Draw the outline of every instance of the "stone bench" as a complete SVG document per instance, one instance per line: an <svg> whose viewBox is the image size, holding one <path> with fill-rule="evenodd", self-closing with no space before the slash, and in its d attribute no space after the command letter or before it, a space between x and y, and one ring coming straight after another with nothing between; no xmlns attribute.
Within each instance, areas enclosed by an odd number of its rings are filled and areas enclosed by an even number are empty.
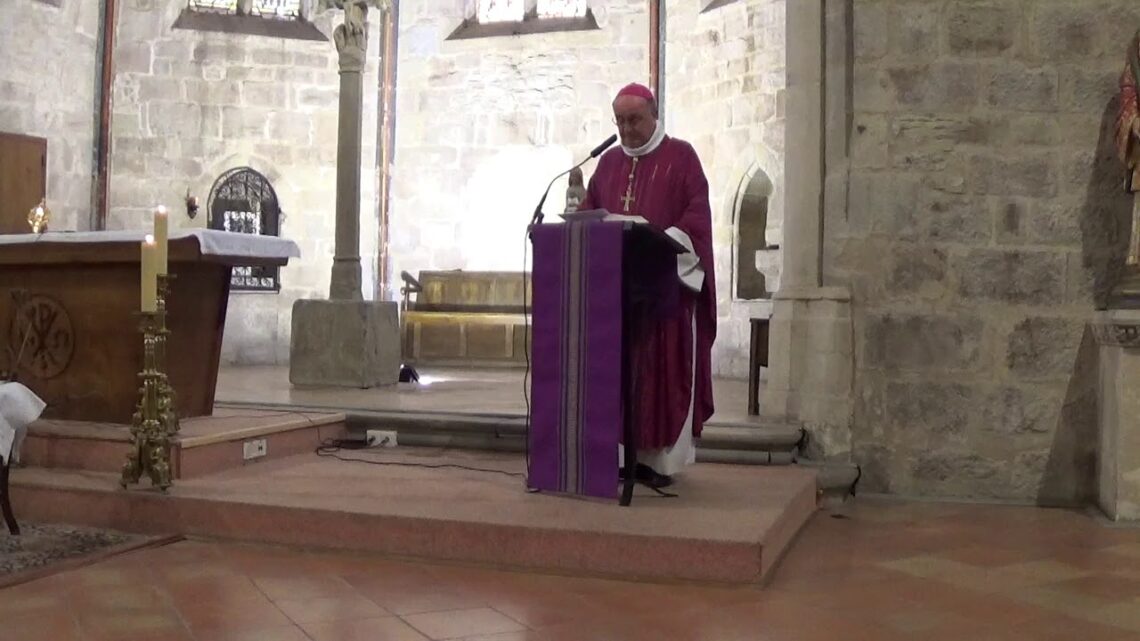
<svg viewBox="0 0 1140 641"><path fill-rule="evenodd" d="M524 278L522 272L456 271L422 271L416 279L406 272L401 275L405 284L401 291L404 296L401 329L403 361L410 365L481 367L490 366L526 366L526 333L524 325L524 302L529 305L529 292L524 292Z"/></svg>

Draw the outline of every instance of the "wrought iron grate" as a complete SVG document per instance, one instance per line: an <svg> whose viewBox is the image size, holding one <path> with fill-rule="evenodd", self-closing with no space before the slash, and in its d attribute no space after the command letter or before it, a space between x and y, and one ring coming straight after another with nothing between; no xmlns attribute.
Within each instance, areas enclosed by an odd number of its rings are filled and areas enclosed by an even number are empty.
<svg viewBox="0 0 1140 641"><path fill-rule="evenodd" d="M260 173L248 167L238 167L225 172L216 182L210 193L209 212L209 228L244 234L278 236L280 228L280 209L276 194L268 180ZM245 266L233 268L231 275L231 290L280 291L279 268L275 266Z"/></svg>

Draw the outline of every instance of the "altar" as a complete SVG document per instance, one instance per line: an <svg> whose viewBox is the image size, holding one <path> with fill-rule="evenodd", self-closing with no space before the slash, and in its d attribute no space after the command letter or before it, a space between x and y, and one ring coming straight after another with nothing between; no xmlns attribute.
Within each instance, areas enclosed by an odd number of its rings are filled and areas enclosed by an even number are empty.
<svg viewBox="0 0 1140 641"><path fill-rule="evenodd" d="M146 233L142 230L0 235L0 377L12 375L46 402L45 418L130 424L137 399L144 352L139 327L141 263L140 245ZM296 244L285 239L204 229L172 231L169 236L169 273L173 276L167 300L167 373L177 398L177 412L183 417L208 416L212 411L233 266L280 266L301 255Z"/></svg>

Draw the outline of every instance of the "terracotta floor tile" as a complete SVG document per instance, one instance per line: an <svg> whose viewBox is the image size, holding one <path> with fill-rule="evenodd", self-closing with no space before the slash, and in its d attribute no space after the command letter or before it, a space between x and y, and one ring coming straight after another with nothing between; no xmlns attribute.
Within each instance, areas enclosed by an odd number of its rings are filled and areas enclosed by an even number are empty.
<svg viewBox="0 0 1140 641"><path fill-rule="evenodd" d="M490 608L477 608L475 609L457 610L408 615L403 617L406 622L428 637L434 640L453 639L469 636L524 631L526 627L503 613Z"/></svg>
<svg viewBox="0 0 1140 641"><path fill-rule="evenodd" d="M196 641L310 641L309 637L297 626L259 628L239 630L202 630L195 633L194 637Z"/></svg>
<svg viewBox="0 0 1140 641"><path fill-rule="evenodd" d="M38 613L33 615L11 615L0 618L0 641L14 641L49 640L70 641L82 639L78 623L71 615L57 613L53 616L48 616Z"/></svg>
<svg viewBox="0 0 1140 641"><path fill-rule="evenodd" d="M1140 597L1140 578L1128 578L1116 575L1095 575L1060 581L1047 585L1049 587L1064 591L1070 591L1085 595L1102 598L1108 601L1120 601L1134 599Z"/></svg>
<svg viewBox="0 0 1140 641"><path fill-rule="evenodd" d="M286 614L294 623L306 623L379 618L392 615L373 602L360 595L353 593L349 593L333 597L322 597L297 600L284 600L275 602L276 607Z"/></svg>
<svg viewBox="0 0 1140 641"><path fill-rule="evenodd" d="M268 577L258 578L254 580L255 585L272 601L285 600L294 600L323 597L339 596L353 593L353 587L342 579L334 576L302 576L298 577Z"/></svg>
<svg viewBox="0 0 1140 641"><path fill-rule="evenodd" d="M248 576L236 575L201 577L165 583L165 590L175 602L205 605L216 603L231 603L249 601L265 602L269 600Z"/></svg>
<svg viewBox="0 0 1140 641"><path fill-rule="evenodd" d="M85 639L92 641L120 641L127 639L142 641L177 639L191 639L190 634L174 611L146 611L123 610L115 612L101 612L97 614L79 613L79 625Z"/></svg>
<svg viewBox="0 0 1140 641"><path fill-rule="evenodd" d="M429 641L427 637L396 617L386 617L374 619L301 624L302 628L313 641Z"/></svg>
<svg viewBox="0 0 1140 641"><path fill-rule="evenodd" d="M487 606L486 601L470 593L456 592L446 592L426 586L419 586L402 589L393 589L387 586L380 588L373 588L366 585L359 585L355 587L359 593L391 613L401 616L444 611L479 608Z"/></svg>
<svg viewBox="0 0 1140 641"><path fill-rule="evenodd" d="M192 631L204 630L229 631L257 628L286 627L294 623L269 601L245 600L233 602L179 602L177 606L183 619Z"/></svg>
<svg viewBox="0 0 1140 641"><path fill-rule="evenodd" d="M834 520L821 513L811 521L764 590L627 582L386 559L373 556L191 541L116 557L105 562L0 591L0 640L119 641L427 641L430 637L482 641L954 641L1140 641L1140 529L1110 528L1075 512L989 506L860 501L844 508L851 518Z"/></svg>

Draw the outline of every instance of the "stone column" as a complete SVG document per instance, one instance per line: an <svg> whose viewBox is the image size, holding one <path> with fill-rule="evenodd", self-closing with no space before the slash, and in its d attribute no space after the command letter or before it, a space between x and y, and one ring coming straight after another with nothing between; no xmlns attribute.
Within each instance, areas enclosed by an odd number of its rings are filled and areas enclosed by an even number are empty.
<svg viewBox="0 0 1140 641"><path fill-rule="evenodd" d="M339 386L361 388L392 384L398 381L401 357L398 303L391 301L365 301L362 296L359 240L363 75L367 49L367 10L368 6L381 7L383 0L324 0L322 9L331 5L345 12L344 22L333 34L339 55L340 75L335 246L329 300L297 300L293 307L290 358L290 381L295 385Z"/></svg>
<svg viewBox="0 0 1140 641"><path fill-rule="evenodd" d="M786 5L787 37L786 140L796 142L785 147L785 211L780 288L773 297L773 314L770 324L769 374L761 400L761 415L802 424L809 431L809 453L816 458L846 457L851 451L852 398L854 363L851 299L848 287L823 287L822 260L825 209L846 207L845 199L827 198L831 194L842 194L846 173L846 115L850 109L847 89L848 39L847 3L843 0L797 0Z"/></svg>
<svg viewBox="0 0 1140 641"><path fill-rule="evenodd" d="M344 5L345 21L334 31L334 41L338 52L340 80L339 98L335 245L330 287L330 300L362 300L359 226L361 182L361 156L363 77L367 48L366 18L367 5L349 2Z"/></svg>
<svg viewBox="0 0 1140 641"><path fill-rule="evenodd" d="M1140 386L1140 310L1110 310L1098 313L1092 322L1099 348L1098 398L1099 430L1097 484L1097 502L1108 517L1116 521L1140 521L1140 395L1136 391Z"/></svg>
<svg viewBox="0 0 1140 641"><path fill-rule="evenodd" d="M823 14L823 0L799 0L786 6L786 49L785 140L793 142L785 147L785 215L783 225L783 264L781 274L781 290L812 288L821 286L821 228L822 222L824 130L823 106L823 74L824 44L822 36Z"/></svg>

